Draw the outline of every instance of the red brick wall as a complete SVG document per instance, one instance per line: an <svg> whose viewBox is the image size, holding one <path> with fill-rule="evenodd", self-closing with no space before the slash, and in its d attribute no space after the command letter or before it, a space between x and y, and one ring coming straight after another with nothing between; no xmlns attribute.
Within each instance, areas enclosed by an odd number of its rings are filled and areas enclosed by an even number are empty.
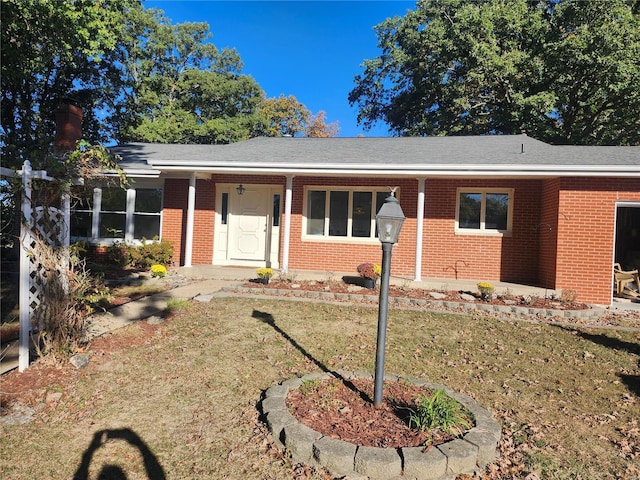
<svg viewBox="0 0 640 480"><path fill-rule="evenodd" d="M600 178L564 178L560 180L557 257L556 288L573 290L578 293L578 299L585 302L606 305L610 304L612 296L612 266L614 250L615 215L615 201L640 201L640 179Z"/></svg>
<svg viewBox="0 0 640 480"><path fill-rule="evenodd" d="M344 185L349 187L368 186L376 187L399 186L400 190L398 195L404 214L407 218L402 228L399 243L393 247L391 266L392 275L413 277L415 252L415 229L417 180L394 180L391 186L388 180L314 177L296 177L293 182L292 216L289 258L289 268L337 272L356 272L357 265L364 262L381 263L382 257L381 243L377 242L370 245L361 245L350 243L311 241L302 241L302 218L304 199L304 186L314 185L331 187Z"/></svg>
<svg viewBox="0 0 640 480"><path fill-rule="evenodd" d="M186 230L186 223L189 179L166 179L164 185L164 190L162 228L162 238L169 241L173 244L174 250L173 263L181 266L184 262L184 247L183 240Z"/></svg>
<svg viewBox="0 0 640 480"><path fill-rule="evenodd" d="M192 257L192 265L205 264L211 264L213 260L213 246L215 215L215 185L213 181L209 180L196 180L196 197L194 217L194 231Z"/></svg>
<svg viewBox="0 0 640 480"><path fill-rule="evenodd" d="M425 188L425 211L422 276L426 277L445 278L457 278L501 281L532 284L538 283L538 261L539 239L536 227L540 222L540 206L541 182L536 180L498 180L428 179ZM515 188L512 236L455 235L456 197L458 187L499 188Z"/></svg>
<svg viewBox="0 0 640 480"><path fill-rule="evenodd" d="M541 285L555 290L556 263L557 255L556 247L558 235L558 211L559 199L560 179L556 178L543 181L542 188L542 197L540 222L538 230L538 236L540 244L539 255L539 276Z"/></svg>
<svg viewBox="0 0 640 480"><path fill-rule="evenodd" d="M162 238L171 242L174 247L173 263L177 265L184 265L185 249L184 240L186 231L189 179L166 179L164 186L164 198L163 211ZM194 216L194 234L192 256L192 264L211 264L213 256L213 231L215 215L215 191L213 182L209 180L196 180L196 202Z"/></svg>

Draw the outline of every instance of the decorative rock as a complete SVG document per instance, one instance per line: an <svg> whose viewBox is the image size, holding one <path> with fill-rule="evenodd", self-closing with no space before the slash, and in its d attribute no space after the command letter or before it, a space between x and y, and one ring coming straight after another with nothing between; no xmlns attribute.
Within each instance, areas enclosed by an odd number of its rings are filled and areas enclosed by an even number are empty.
<svg viewBox="0 0 640 480"><path fill-rule="evenodd" d="M286 405L284 397L267 397L262 401L262 405L263 411L267 412L271 412L283 410L286 410Z"/></svg>
<svg viewBox="0 0 640 480"><path fill-rule="evenodd" d="M35 410L27 406L17 403L12 406L9 412L5 415L0 416L0 425L4 425L8 426L13 425L19 425L29 423L34 420Z"/></svg>
<svg viewBox="0 0 640 480"><path fill-rule="evenodd" d="M206 294L202 295L198 295L195 297L194 298L195 301L203 303L207 303L210 302L213 297L213 294Z"/></svg>
<svg viewBox="0 0 640 480"><path fill-rule="evenodd" d="M315 462L313 454L313 446L315 441L322 437L320 433L300 423L296 423L285 426L283 431L284 443L291 454L293 461L303 463L309 465Z"/></svg>
<svg viewBox="0 0 640 480"><path fill-rule="evenodd" d="M476 467L477 455L478 451L477 447L463 440L458 439L436 446L447 458L447 474L459 474L472 472Z"/></svg>
<svg viewBox="0 0 640 480"><path fill-rule="evenodd" d="M442 300L446 298L446 295L442 293L433 291L431 291L430 293L429 291L429 296L437 300Z"/></svg>
<svg viewBox="0 0 640 480"><path fill-rule="evenodd" d="M480 431L477 429L473 429L464 436L464 440L478 447L477 464L480 468L492 462L496 457L496 440L493 434L488 431Z"/></svg>
<svg viewBox="0 0 640 480"><path fill-rule="evenodd" d="M400 457L394 449L379 448L362 446L358 448L355 457L354 470L358 473L369 476L371 480L386 480L392 477L401 475L402 471L402 466Z"/></svg>
<svg viewBox="0 0 640 480"><path fill-rule="evenodd" d="M402 453L404 460L404 475L409 478L417 480L437 480L443 477L446 472L447 462L447 458L441 451L436 448L431 448L426 452L423 451L423 447L402 448Z"/></svg>
<svg viewBox="0 0 640 480"><path fill-rule="evenodd" d="M70 359L70 363L77 369L82 369L86 367L88 365L90 356L88 355L90 354L79 354L72 356Z"/></svg>
<svg viewBox="0 0 640 480"><path fill-rule="evenodd" d="M476 297L470 294L464 293L463 292L460 296L461 299L467 301L471 302L475 302L476 301Z"/></svg>
<svg viewBox="0 0 640 480"><path fill-rule="evenodd" d="M165 322L165 319L161 317L157 316L153 315L155 316L148 317L146 321L147 321L148 324L153 325L157 325Z"/></svg>
<svg viewBox="0 0 640 480"><path fill-rule="evenodd" d="M340 477L351 474L354 468L354 460L357 447L352 444L325 436L321 438L314 443L313 450L314 457L316 461L330 472L334 476Z"/></svg>
<svg viewBox="0 0 640 480"><path fill-rule="evenodd" d="M286 386L282 385L275 385L266 390L265 395L266 398L273 397L283 397L283 398L287 396L289 390Z"/></svg>
<svg viewBox="0 0 640 480"><path fill-rule="evenodd" d="M271 412L266 412L266 417L267 425L279 447L284 449L283 436L283 430L288 425L296 424L297 420L286 410L278 410Z"/></svg>

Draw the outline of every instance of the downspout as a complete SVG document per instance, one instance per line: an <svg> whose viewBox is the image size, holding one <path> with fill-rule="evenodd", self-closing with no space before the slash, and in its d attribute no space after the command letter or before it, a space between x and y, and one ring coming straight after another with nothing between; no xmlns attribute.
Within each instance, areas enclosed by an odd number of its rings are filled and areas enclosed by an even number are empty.
<svg viewBox="0 0 640 480"><path fill-rule="evenodd" d="M284 233L283 246L283 251L281 271L285 273L288 271L290 240L291 216L292 204L292 187L293 175L287 175L286 180L285 203Z"/></svg>
<svg viewBox="0 0 640 480"><path fill-rule="evenodd" d="M184 267L192 267L192 261L193 241L194 229L195 206L196 186L196 173L192 172L189 179L188 200L185 247L185 258Z"/></svg>
<svg viewBox="0 0 640 480"><path fill-rule="evenodd" d="M416 224L416 236L415 259L415 274L414 281L418 282L421 281L422 259L423 230L424 220L425 190L425 185L426 179L423 177L418 179L417 213Z"/></svg>

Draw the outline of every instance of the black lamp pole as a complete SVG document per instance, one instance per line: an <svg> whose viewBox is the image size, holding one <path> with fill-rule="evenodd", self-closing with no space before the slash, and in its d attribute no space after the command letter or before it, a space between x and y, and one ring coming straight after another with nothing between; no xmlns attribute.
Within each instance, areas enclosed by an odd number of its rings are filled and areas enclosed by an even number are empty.
<svg viewBox="0 0 640 480"><path fill-rule="evenodd" d="M382 402L387 323L388 313L388 300L391 259L393 245L397 243L400 231L405 218L398 201L394 196L392 192L380 209L376 216L376 221L379 238L382 244L382 264L377 337L375 373L374 384L374 406L379 406Z"/></svg>
<svg viewBox="0 0 640 480"><path fill-rule="evenodd" d="M376 358L375 369L374 392L374 405L379 406L382 401L386 338L386 334L388 314L388 298L391 258L393 243L384 242L382 245L382 263L381 280L379 300L379 309L377 335Z"/></svg>

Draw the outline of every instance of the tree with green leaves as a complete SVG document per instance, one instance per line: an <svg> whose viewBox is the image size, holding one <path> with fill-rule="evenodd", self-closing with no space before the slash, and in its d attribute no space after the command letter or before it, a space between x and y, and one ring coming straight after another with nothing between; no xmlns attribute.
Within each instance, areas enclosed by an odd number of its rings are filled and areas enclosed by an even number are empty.
<svg viewBox="0 0 640 480"><path fill-rule="evenodd" d="M2 0L1 33L1 122L0 143L4 166L19 167L25 159L31 160L34 168L44 167L43 162L50 152L55 132L54 111L60 103L72 101L85 107L84 122L84 137L93 142L105 140L107 136L102 121L98 115L98 108L120 89L120 85L107 85L104 80L115 66L109 57L119 40L120 26L129 8L140 8L138 0L97 1L93 0Z"/></svg>
<svg viewBox="0 0 640 480"><path fill-rule="evenodd" d="M358 121L367 128L380 121L388 124L390 131L399 136L494 134L515 134L523 132L547 142L558 144L640 144L640 17L636 0L594 0L587 2L569 0L420 0L414 10L401 17L390 18L376 27L381 56L364 62L364 73L355 77L356 87L349 93L349 102L359 108Z"/></svg>
<svg viewBox="0 0 640 480"><path fill-rule="evenodd" d="M286 96L282 94L277 98L268 98L261 105L260 112L264 120L265 126L262 135L273 137L282 136L331 137L337 136L339 129L338 122L326 124L326 112L320 110L317 115L313 115L307 107L296 99L293 95Z"/></svg>
<svg viewBox="0 0 640 480"><path fill-rule="evenodd" d="M270 137L287 136L295 136L303 133L311 117L311 113L306 106L297 100L293 95L286 96L282 94L277 98L267 98L262 104L260 108L261 114L265 120L265 126L263 134Z"/></svg>
<svg viewBox="0 0 640 480"><path fill-rule="evenodd" d="M227 143L249 138L262 128L258 108L264 99L264 92L251 76L240 74L243 66L237 51L227 48L220 51L208 40L212 37L207 23L186 23L174 25L158 9L132 11L125 26L120 49L121 79L125 87L114 103L112 120L116 131L115 137L122 142L133 141L171 143Z"/></svg>

